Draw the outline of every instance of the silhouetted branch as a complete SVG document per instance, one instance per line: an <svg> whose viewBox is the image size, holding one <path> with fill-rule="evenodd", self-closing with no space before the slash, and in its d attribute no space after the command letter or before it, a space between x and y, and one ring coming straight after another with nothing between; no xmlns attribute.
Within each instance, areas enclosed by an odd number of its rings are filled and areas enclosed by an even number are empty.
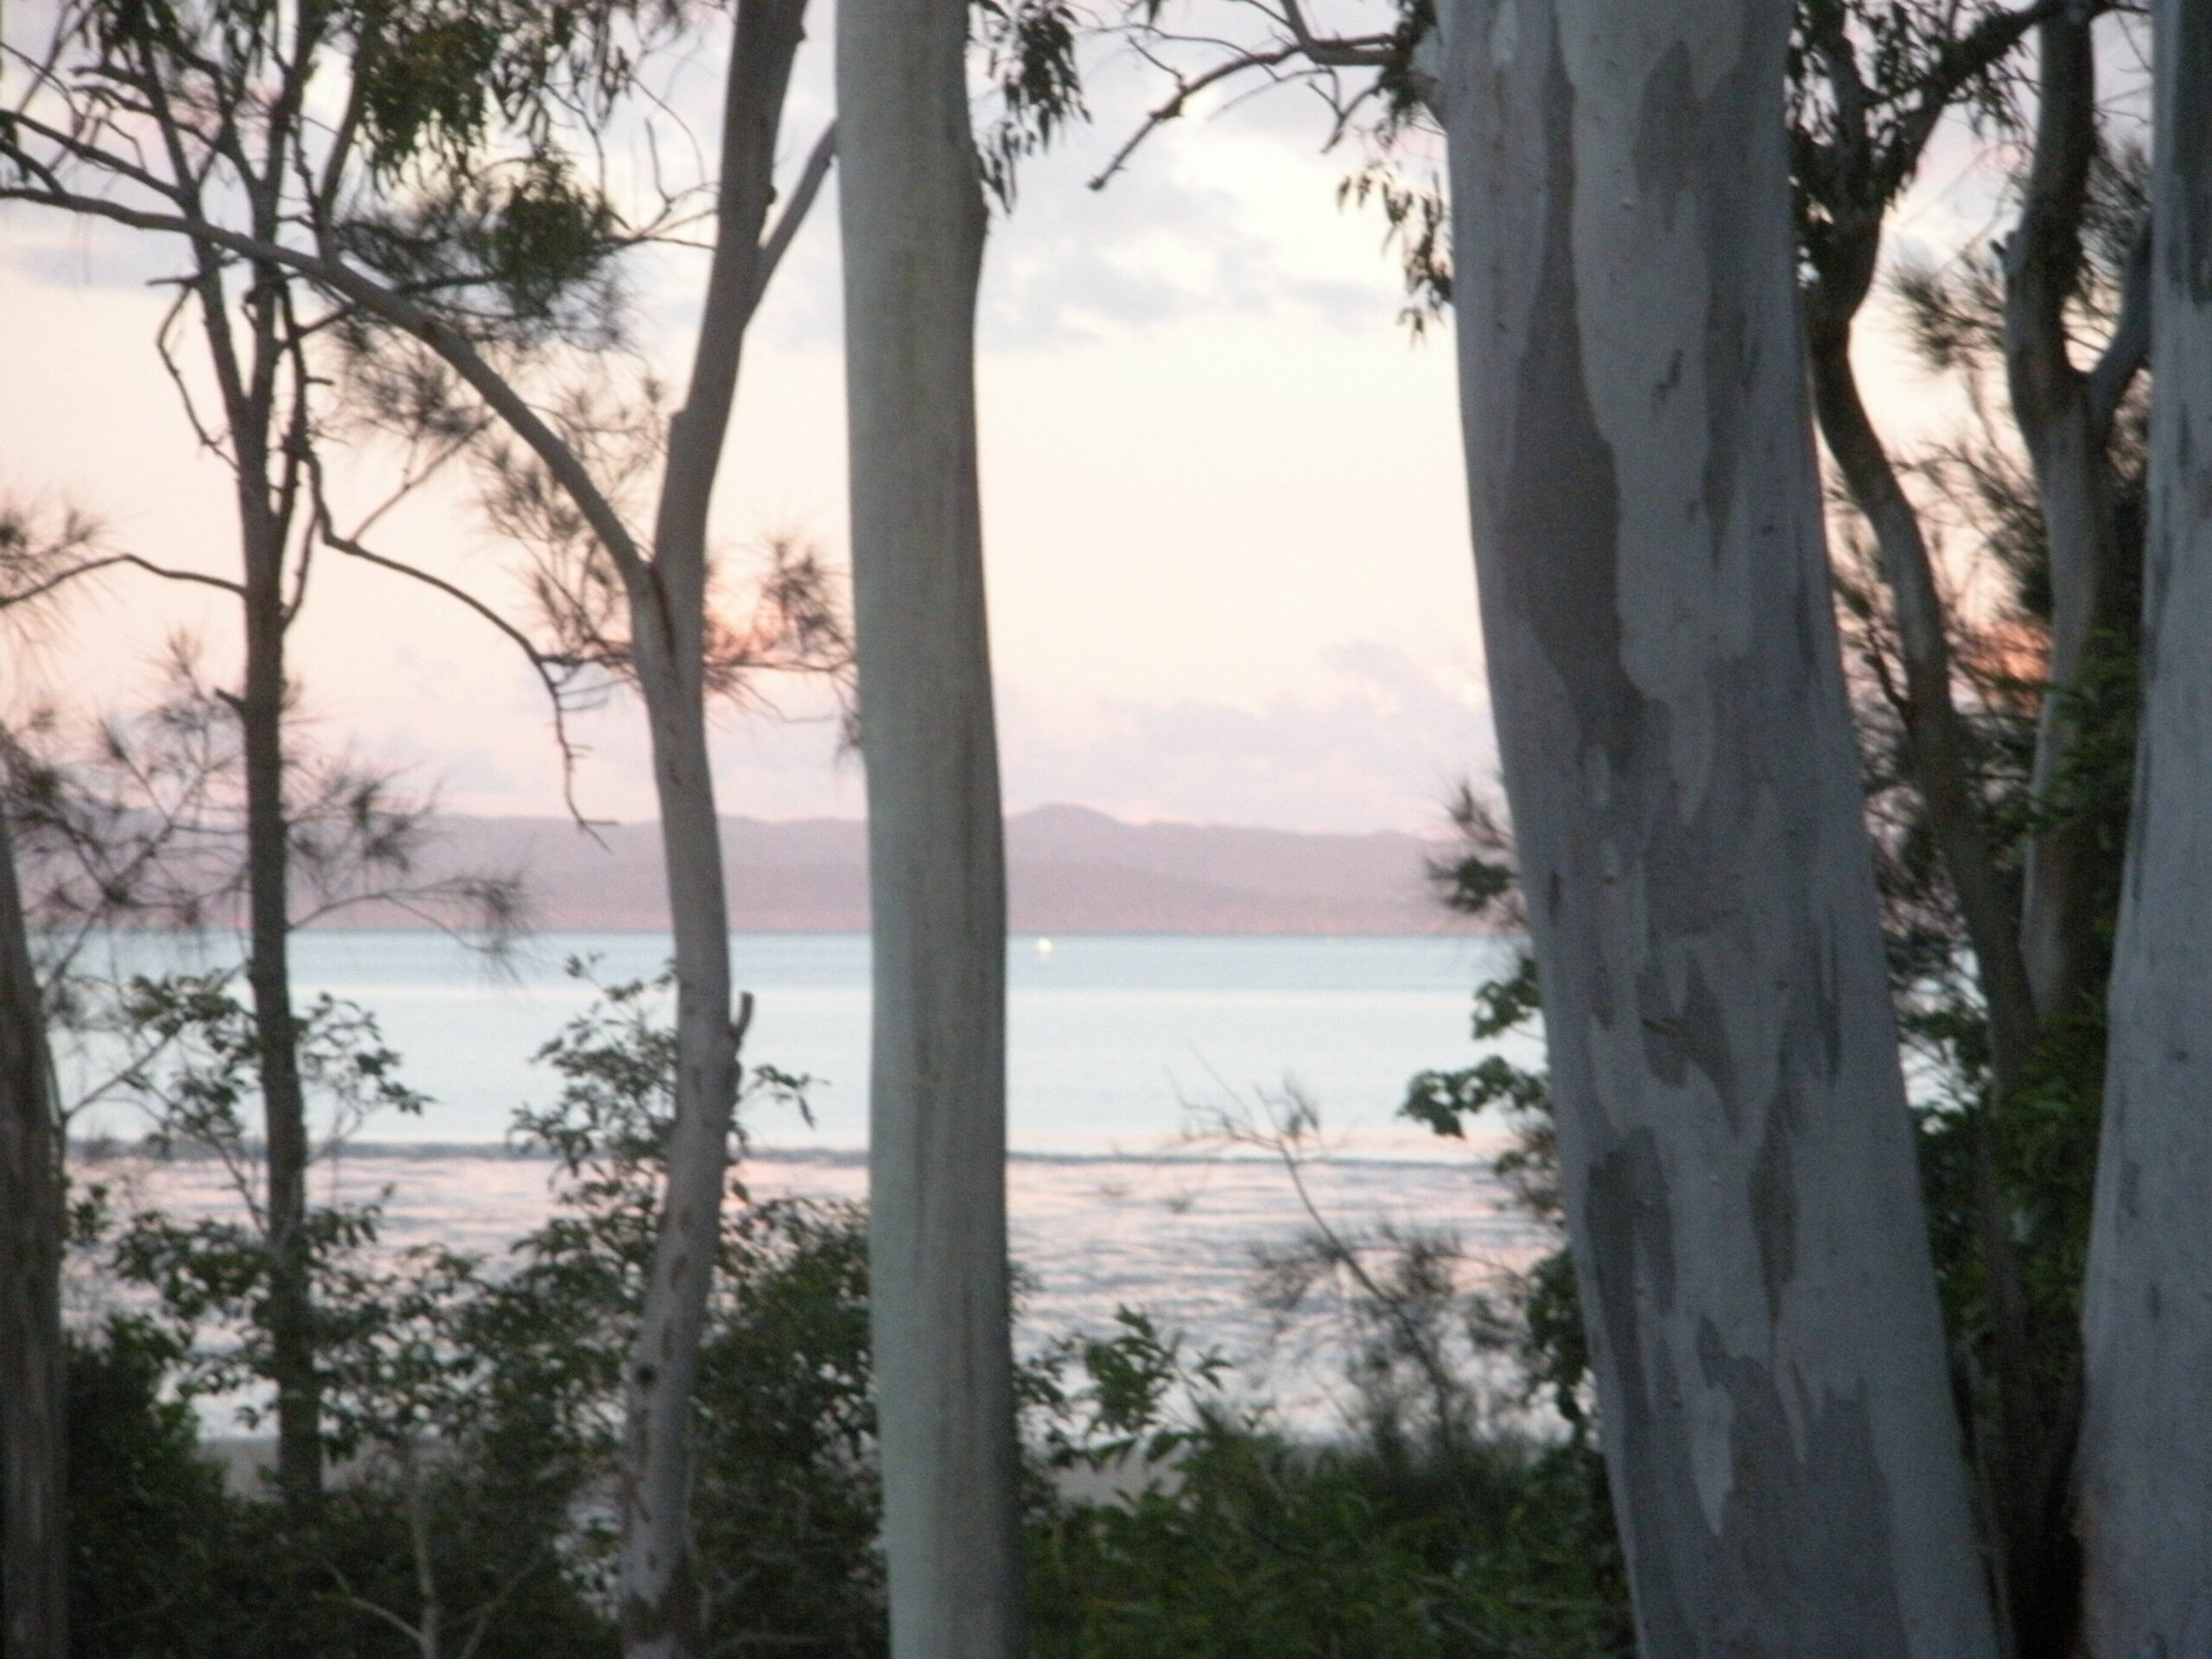
<svg viewBox="0 0 2212 1659"><path fill-rule="evenodd" d="M747 320L758 307L783 257L807 216L834 162L836 125L833 119L818 137L793 187L790 199L761 245L752 300L748 307Z"/></svg>

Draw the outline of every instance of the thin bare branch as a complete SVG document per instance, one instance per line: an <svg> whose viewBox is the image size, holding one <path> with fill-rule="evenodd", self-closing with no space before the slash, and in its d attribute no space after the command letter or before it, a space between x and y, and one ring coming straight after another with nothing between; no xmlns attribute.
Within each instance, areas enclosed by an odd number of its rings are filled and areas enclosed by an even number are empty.
<svg viewBox="0 0 2212 1659"><path fill-rule="evenodd" d="M357 537L339 531L330 512L319 461L309 461L316 534L327 545L357 560L409 578L454 600L500 632L520 651L548 696L556 743L562 755L563 801L575 822L596 838L594 822L585 814L575 795L576 772L584 751L575 742L567 727L570 682L583 665L573 658L542 651L529 636L492 606L443 576L372 550Z"/></svg>
<svg viewBox="0 0 2212 1659"><path fill-rule="evenodd" d="M2087 391L2091 419L2098 433L2108 433L2127 392L2148 362L2151 347L2152 300L2152 223L2146 213L2130 249L2122 275L2119 308L2110 339L2089 373Z"/></svg>
<svg viewBox="0 0 2212 1659"><path fill-rule="evenodd" d="M354 302L387 323L422 341L451 365L514 431L572 496L605 550L629 579L645 579L647 564L634 537L574 453L506 378L461 332L393 289L340 261L231 230L199 217L151 212L73 191L10 186L0 188L0 200L16 200L156 232L178 235L292 270Z"/></svg>
<svg viewBox="0 0 2212 1659"><path fill-rule="evenodd" d="M46 576L25 588L0 594L0 610L36 601L73 580L101 569L118 567L134 568L166 580L210 586L238 596L243 592L238 583L209 574L163 566L134 553L116 553L86 560L64 570Z"/></svg>
<svg viewBox="0 0 2212 1659"><path fill-rule="evenodd" d="M1192 97L1213 86L1246 73L1270 70L1306 55L1303 48L1294 41L1265 49L1242 53L1192 77L1177 76L1177 89L1172 96L1149 111L1137 129L1114 154L1102 170L1089 181L1089 188L1101 190L1125 168L1138 148L1158 130L1181 117Z"/></svg>
<svg viewBox="0 0 2212 1659"><path fill-rule="evenodd" d="M810 209L834 161L836 124L834 120L826 126L811 149L788 200L760 248L753 296L747 320L758 308L781 261Z"/></svg>

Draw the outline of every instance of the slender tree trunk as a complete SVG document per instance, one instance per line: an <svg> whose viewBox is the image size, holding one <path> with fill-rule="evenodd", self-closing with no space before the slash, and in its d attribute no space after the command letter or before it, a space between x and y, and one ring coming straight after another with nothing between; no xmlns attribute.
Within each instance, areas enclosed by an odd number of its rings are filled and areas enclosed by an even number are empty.
<svg viewBox="0 0 2212 1659"><path fill-rule="evenodd" d="M2085 1298L2085 1408L2079 1460L2080 1511L2086 1555L2086 1628L2094 1659L2212 1653L2212 1239L2204 1210L2212 1181L2212 13L2198 0L2160 0L2156 9L2151 507L2143 653L2145 702L2125 886L2110 999L2107 1095Z"/></svg>
<svg viewBox="0 0 2212 1659"><path fill-rule="evenodd" d="M286 697L282 531L257 501L246 504L244 686L233 706L240 724L245 784L250 958L248 965L264 1115L267 1232L270 1277L267 1306L271 1377L276 1389L277 1483L282 1501L296 1520L313 1511L321 1494L321 1390L306 1212L309 1145L289 971L289 846L283 739ZM241 485L242 497L257 493L251 483Z"/></svg>
<svg viewBox="0 0 2212 1659"><path fill-rule="evenodd" d="M677 996L677 1071L674 1121L667 1148L665 1194L646 1296L626 1377L620 1605L624 1652L631 1659L677 1659L702 1651L701 1606L690 1556L691 1404L704 1319L717 1256L729 1132L738 1090L740 1027L733 1024L728 910L702 707L696 696L663 689L647 692L674 933ZM640 661L640 683L664 687L668 671Z"/></svg>
<svg viewBox="0 0 2212 1659"><path fill-rule="evenodd" d="M2038 117L2020 219L2006 247L2005 353L2012 409L2033 467L2046 542L2051 594L2050 649L2031 781L2034 799L2050 806L2079 731L2078 708L2066 694L2079 687L2099 636L2126 623L2109 451L2110 420L2118 398L2096 397L2092 378L2072 361L2066 309L2080 283L2082 223L2095 144L2096 73L2092 22L2071 15L2038 27ZM2022 920L2023 951L2042 1020L2080 1014L2094 993L2101 947L2098 899L2103 856L2096 829L2078 813L2061 813L2031 836L2025 855Z"/></svg>
<svg viewBox="0 0 2212 1659"><path fill-rule="evenodd" d="M1993 1067L1999 1089L2008 1093L2023 1084L2037 1028L2034 998L2021 947L2014 899L1997 870L1969 760L1972 744L1953 697L1951 658L1945 607L1918 512L1906 496L1893 464L1866 410L1851 360L1852 329L1848 321L1825 320L1814 314L1811 332L1812 383L1820 428L1851 497L1870 527L1894 607L1907 704L1903 715L1913 780L1923 799L1931 834L1956 894L1989 1008Z"/></svg>
<svg viewBox="0 0 2212 1659"><path fill-rule="evenodd" d="M740 1050L750 1000L734 1025L728 905L704 702L709 512L738 378L743 339L760 293L762 229L772 201L775 145L794 54L802 37L805 0L745 0L735 15L727 79L715 244L686 404L672 420L652 563L632 581L629 594L639 683L648 712L675 947L677 1010L677 1073L663 1212L626 1391L620 1618L627 1659L683 1659L702 1650L702 1607L690 1559L691 1400L718 1249L730 1130L741 1082Z"/></svg>
<svg viewBox="0 0 2212 1659"><path fill-rule="evenodd" d="M2076 1573L2066 1511L2063 1444L2037 1374L2037 1349L2000 1176L2002 1103L2025 1085L2040 1024L2012 894L1999 877L1967 758L1970 740L1952 697L1952 668L1945 614L1923 526L1861 400L1850 357L1851 324L1808 303L1812 388L1821 432L1854 502L1871 527L1894 608L1904 677L1906 758L1936 845L1959 903L1987 1007L1994 1099L1973 1126L1977 1236L1989 1305L2000 1426L1990 1501L2003 1530L2003 1583L2011 1629L2025 1636L2023 1656L2056 1652L2030 1632L2065 1631Z"/></svg>
<svg viewBox="0 0 2212 1659"><path fill-rule="evenodd" d="M1002 834L984 596L973 378L973 325L986 219L964 87L965 7L956 0L848 0L839 8L837 62L855 589L874 917L869 1283L895 1659L1015 1659L1023 1643L1004 1193L1004 883Z"/></svg>
<svg viewBox="0 0 2212 1659"><path fill-rule="evenodd" d="M1875 915L1875 897L1830 602L1795 285L1782 97L1788 0L1708 0L1624 9L1596 0L1459 0L1445 9L1463 410L1490 678L1545 996L1567 1207L1643 1653L1985 1656L1994 1643L1955 1418Z"/></svg>
<svg viewBox="0 0 2212 1659"><path fill-rule="evenodd" d="M66 1659L67 1596L63 1342L60 1314L60 1278L63 1225L61 1129L52 1094L42 1004L34 972L10 830L0 817L0 1454L4 1456L4 1526L0 1528L0 1608L4 1608L3 1659Z"/></svg>

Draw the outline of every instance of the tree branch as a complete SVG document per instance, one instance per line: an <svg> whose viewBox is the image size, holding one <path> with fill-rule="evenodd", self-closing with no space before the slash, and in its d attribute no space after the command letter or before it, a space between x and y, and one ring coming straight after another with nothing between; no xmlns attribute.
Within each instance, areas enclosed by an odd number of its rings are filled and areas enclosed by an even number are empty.
<svg viewBox="0 0 2212 1659"><path fill-rule="evenodd" d="M167 580L213 587L239 597L244 597L239 583L202 573L160 565L137 554L118 553L90 559L43 578L22 589L0 594L0 610L34 601L79 577L92 574L100 569L121 566L137 569Z"/></svg>
<svg viewBox="0 0 2212 1659"><path fill-rule="evenodd" d="M1283 17L1300 53L1315 66L1329 67L1389 67L1398 56L1395 38L1387 34L1353 37L1318 37L1310 30L1299 0L1282 0Z"/></svg>
<svg viewBox="0 0 2212 1659"><path fill-rule="evenodd" d="M747 312L747 321L757 309L781 261L810 209L834 161L837 124L833 120L826 126L808 156L789 200L767 237L760 245L753 296Z"/></svg>
<svg viewBox="0 0 2212 1659"><path fill-rule="evenodd" d="M2088 376L2087 392L2090 416L2101 442L2108 431L2128 391L2149 359L2154 299L2152 222L2147 213L2129 250L2122 276L2119 308L2111 336Z"/></svg>
<svg viewBox="0 0 2212 1659"><path fill-rule="evenodd" d="M1124 168L1136 149L1158 129L1179 118L1190 99L1208 87L1248 71L1272 69L1292 59L1306 56L1304 49L1294 41L1266 50L1239 54L1187 79L1179 77L1175 93L1149 111L1135 132L1114 153L1104 168L1088 182L1090 189L1101 190Z"/></svg>
<svg viewBox="0 0 2212 1659"><path fill-rule="evenodd" d="M2032 150L2018 221L2003 257L2007 278L2006 355L2023 429L2031 446L2041 446L2050 418L2077 373L2069 347L2064 309L2077 284L2082 256L2080 225L2095 143L2094 58L2089 24L2068 12L2038 28L2038 105Z"/></svg>
<svg viewBox="0 0 2212 1659"><path fill-rule="evenodd" d="M501 633L521 652L548 696L556 739L562 758L563 800L574 822L595 837L594 823L583 811L575 796L575 776L584 751L574 741L567 726L569 683L582 665L576 660L542 651L527 634L492 606L456 584L429 571L376 552L356 537L339 532L330 512L319 458L308 462L316 534L324 543L357 560L409 578L454 600Z"/></svg>
<svg viewBox="0 0 2212 1659"><path fill-rule="evenodd" d="M609 556L631 581L647 575L647 563L632 534L575 454L519 392L461 333L397 293L338 261L209 223L203 218L150 212L73 191L0 186L0 200L13 200L92 217L150 232L178 235L225 249L243 257L283 265L348 299L429 346L459 374L535 454L570 497Z"/></svg>

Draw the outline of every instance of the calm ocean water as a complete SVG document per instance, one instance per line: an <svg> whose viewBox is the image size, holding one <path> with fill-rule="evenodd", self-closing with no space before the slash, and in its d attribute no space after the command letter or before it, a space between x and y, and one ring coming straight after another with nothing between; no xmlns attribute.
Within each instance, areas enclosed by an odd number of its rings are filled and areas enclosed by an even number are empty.
<svg viewBox="0 0 2212 1659"><path fill-rule="evenodd" d="M1288 1358L1252 1295L1255 1248L1288 1242L1310 1222L1281 1164L1185 1141L1193 1108L1256 1109L1289 1082L1319 1105L1325 1143L1307 1173L1309 1195L1334 1226L1348 1230L1383 1223L1446 1230L1461 1237L1475 1276L1523 1256L1534 1236L1489 1176L1478 1144L1442 1141L1393 1118L1412 1072L1471 1061L1469 992L1510 949L1496 939L1093 936L1014 941L1008 957L1012 1246L1030 1285L1023 1319L1031 1338L1104 1325L1118 1306L1136 1306L1262 1372L1299 1421L1319 1426L1329 1418L1330 1368ZM515 1106L550 1097L554 1081L529 1058L592 994L562 972L569 956L594 957L604 980L652 976L668 950L659 934L539 935L502 976L442 936L316 931L297 940L296 975L302 996L324 990L373 1010L412 1084L433 1097L422 1116L372 1120L357 1147L319 1166L317 1197L382 1197L387 1248L436 1243L496 1255L547 1212L550 1165L501 1147ZM813 1128L784 1109L766 1109L751 1123L756 1154L745 1176L754 1192L864 1198L868 946L864 936L737 936L738 982L758 997L748 1058L816 1077ZM211 1162L149 1166L126 1154L97 1174L175 1212L221 1212L237 1203ZM135 1121L113 1115L76 1128L131 1137ZM137 967L159 966L156 942L138 941Z"/></svg>
<svg viewBox="0 0 2212 1659"><path fill-rule="evenodd" d="M1325 1125L1362 1152L1418 1157L1439 1152L1427 1135L1392 1121L1407 1078L1417 1070L1469 1063L1469 991L1504 958L1505 943L1481 937L1378 938L1083 936L1013 940L1009 951L1009 1137L1016 1152L1103 1154L1156 1152L1179 1136L1192 1107L1220 1108L1294 1083L1320 1106ZM404 1059L404 1077L434 1103L418 1117L378 1118L363 1132L368 1140L446 1143L500 1141L518 1104L550 1096L553 1082L530 1058L592 995L562 971L568 957L591 958L601 980L650 977L667 959L667 938L654 932L550 933L531 938L504 975L442 934L314 931L296 938L295 977L301 999L321 990L370 1008ZM786 1150L858 1150L866 1145L869 948L865 935L772 934L734 938L737 983L757 997L747 1059L812 1076L813 1128L784 1108L764 1108L748 1124L757 1145ZM134 965L154 966L165 947L142 938ZM113 1116L79 1128L130 1133L130 1119Z"/></svg>

